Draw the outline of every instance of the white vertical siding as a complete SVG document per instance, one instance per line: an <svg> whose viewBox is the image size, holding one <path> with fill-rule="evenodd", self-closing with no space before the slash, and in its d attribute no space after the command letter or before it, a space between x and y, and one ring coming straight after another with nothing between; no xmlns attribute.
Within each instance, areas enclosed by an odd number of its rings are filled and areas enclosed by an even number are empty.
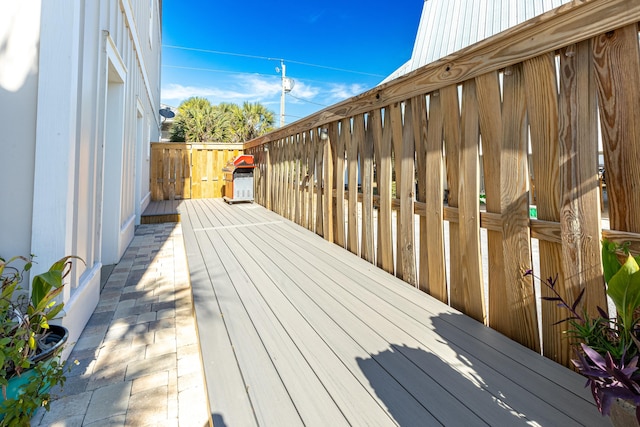
<svg viewBox="0 0 640 427"><path fill-rule="evenodd" d="M0 163L0 182L4 183L0 204L0 257L6 258L21 254L31 254L31 220L33 209L31 193L33 188L33 167L35 147L36 112L37 106L34 101L37 97L38 89L38 77L36 72L38 65L41 7L41 1L24 0L17 2L4 2L0 16L0 111Z"/></svg>
<svg viewBox="0 0 640 427"><path fill-rule="evenodd" d="M71 331L70 342L74 342L94 309L99 293L100 268L105 262L103 250L106 246L115 254L108 262L116 262L132 239L136 215L141 213L149 200L149 143L159 140L160 62L161 30L158 0L64 0L55 8L40 0L22 0L8 3L0 17L0 40L6 48L0 50L0 125L5 130L1 138L3 168L0 168L0 182L11 182L0 204L0 257L35 254L39 263L33 270L37 273L65 254L79 255L87 264L78 263L64 296L66 316L62 321ZM109 77L120 77L121 83L109 82ZM114 96L113 85L120 85L118 93ZM117 123L117 129L111 129L109 123ZM28 24L12 25L23 20Z"/></svg>

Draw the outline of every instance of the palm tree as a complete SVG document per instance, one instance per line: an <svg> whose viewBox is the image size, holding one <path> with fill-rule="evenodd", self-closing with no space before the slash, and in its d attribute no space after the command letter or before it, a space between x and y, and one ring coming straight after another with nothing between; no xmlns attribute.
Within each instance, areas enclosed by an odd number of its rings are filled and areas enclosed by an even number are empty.
<svg viewBox="0 0 640 427"><path fill-rule="evenodd" d="M244 102L242 108L238 107L233 112L236 136L240 142L244 142L265 134L273 130L274 119L274 113L261 104L257 103Z"/></svg>
<svg viewBox="0 0 640 427"><path fill-rule="evenodd" d="M199 97L193 97L182 102L178 108L178 112L171 131L171 141L176 142L244 142L260 136L273 130L274 114L260 103L245 102L242 108L235 104L223 103L213 107L208 99Z"/></svg>
<svg viewBox="0 0 640 427"><path fill-rule="evenodd" d="M185 100L178 108L178 113L173 125L171 133L171 140L175 142L226 142L230 140L232 136L231 125L231 117L226 109L211 105L210 101L204 98L196 97Z"/></svg>

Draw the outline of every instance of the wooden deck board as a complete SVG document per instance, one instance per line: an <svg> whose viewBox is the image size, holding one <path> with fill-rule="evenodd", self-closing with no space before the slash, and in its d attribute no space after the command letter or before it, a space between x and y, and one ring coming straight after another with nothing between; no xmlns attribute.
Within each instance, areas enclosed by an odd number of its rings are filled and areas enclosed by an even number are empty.
<svg viewBox="0 0 640 427"><path fill-rule="evenodd" d="M523 425L534 422L543 425L607 425L608 419L601 418L583 387L582 377L534 353L426 295L354 255L257 205L226 205L218 200L193 200L182 203L183 226L194 290L195 306L205 366L211 409L226 421L235 418L239 409L220 398L225 388L249 387L244 396L254 408L273 404L272 398L288 396L287 411L274 408L279 420L259 415L252 421L262 425L316 424L321 425L438 425ZM231 364L230 371L240 370L240 386L218 384L226 374L224 364ZM226 340L217 339L215 349L207 339L209 333L218 334L226 327ZM223 323L210 314L217 300L224 315ZM259 387L250 386L256 380Z"/></svg>
<svg viewBox="0 0 640 427"><path fill-rule="evenodd" d="M141 216L141 224L152 224L172 222L180 222L179 208L183 200L163 200L161 201L151 201Z"/></svg>
<svg viewBox="0 0 640 427"><path fill-rule="evenodd" d="M203 367L210 379L206 384L210 407L214 424L252 426L258 425L234 351L233 346L227 331L225 322L219 307L215 290L211 283L210 275L212 266L206 265L202 255L202 251L193 230L201 225L192 205L182 206L183 212L189 212L185 215L186 220L182 223L194 302L197 306L198 318L197 329L201 347Z"/></svg>

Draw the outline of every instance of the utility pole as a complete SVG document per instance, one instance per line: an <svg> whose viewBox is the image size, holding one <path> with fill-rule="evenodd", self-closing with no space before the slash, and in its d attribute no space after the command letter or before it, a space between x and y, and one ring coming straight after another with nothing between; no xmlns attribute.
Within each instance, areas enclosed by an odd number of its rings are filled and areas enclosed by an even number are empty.
<svg viewBox="0 0 640 427"><path fill-rule="evenodd" d="M281 58L282 85L281 97L280 106L280 127L284 127L285 107L285 91L286 71L286 67L284 62Z"/></svg>
<svg viewBox="0 0 640 427"><path fill-rule="evenodd" d="M282 84L282 88L280 106L280 127L283 127L285 123L285 94L289 92L293 89L295 83L294 80L286 77L286 67L283 59L281 59L281 68L276 67L276 72L281 72Z"/></svg>

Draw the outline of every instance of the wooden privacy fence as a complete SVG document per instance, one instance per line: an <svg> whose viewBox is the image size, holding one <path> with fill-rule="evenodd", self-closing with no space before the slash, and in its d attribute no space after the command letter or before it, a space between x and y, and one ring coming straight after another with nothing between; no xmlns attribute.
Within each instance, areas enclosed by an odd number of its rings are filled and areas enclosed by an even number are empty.
<svg viewBox="0 0 640 427"><path fill-rule="evenodd" d="M150 188L152 201L197 198L218 198L224 195L223 169L227 162L243 152L241 144L211 143L151 143L151 159Z"/></svg>
<svg viewBox="0 0 640 427"><path fill-rule="evenodd" d="M607 307L601 268L600 241L602 236L619 242L630 241L636 251L640 245L640 90L640 54L637 23L640 19L640 2L627 0L591 0L568 4L381 86L245 144L245 152L256 155L256 201L344 247L489 326L559 362L569 364L570 346L561 326L553 324L567 315L551 302L540 307L531 277L522 276L532 265L532 240L539 239L539 277L559 276L558 290L572 301L585 286L584 307L595 315L596 306ZM611 230L602 230L598 186L598 149L600 139L604 155ZM488 283L483 282L480 229L487 229ZM480 161L483 165L486 212L479 209ZM537 219L530 219L530 177L534 177ZM445 245L450 248L450 281L446 273ZM445 176L449 191L448 203L442 202ZM529 143L532 169L527 160ZM392 236L396 220L396 245ZM445 223L450 231L445 242Z"/></svg>

